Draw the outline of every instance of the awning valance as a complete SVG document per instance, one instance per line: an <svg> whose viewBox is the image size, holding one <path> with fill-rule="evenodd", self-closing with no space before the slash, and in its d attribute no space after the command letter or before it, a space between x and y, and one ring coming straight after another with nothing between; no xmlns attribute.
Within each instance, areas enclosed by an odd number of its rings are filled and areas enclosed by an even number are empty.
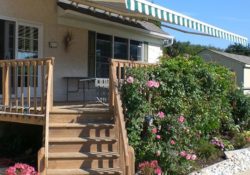
<svg viewBox="0 0 250 175"><path fill-rule="evenodd" d="M126 8L131 11L137 12L146 16L153 17L158 20L172 24L173 24L185 27L199 32L211 36L228 40L245 45L249 42L247 38L231 32L222 29L214 26L195 19L179 13L158 5L152 3L145 0L125 0L126 2Z"/></svg>

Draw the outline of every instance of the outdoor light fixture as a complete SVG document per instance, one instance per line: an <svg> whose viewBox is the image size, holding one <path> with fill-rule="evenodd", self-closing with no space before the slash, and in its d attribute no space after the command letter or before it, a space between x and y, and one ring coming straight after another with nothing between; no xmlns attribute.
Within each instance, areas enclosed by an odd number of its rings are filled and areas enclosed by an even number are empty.
<svg viewBox="0 0 250 175"><path fill-rule="evenodd" d="M49 48L57 48L58 47L58 43L54 41L50 42L49 43Z"/></svg>

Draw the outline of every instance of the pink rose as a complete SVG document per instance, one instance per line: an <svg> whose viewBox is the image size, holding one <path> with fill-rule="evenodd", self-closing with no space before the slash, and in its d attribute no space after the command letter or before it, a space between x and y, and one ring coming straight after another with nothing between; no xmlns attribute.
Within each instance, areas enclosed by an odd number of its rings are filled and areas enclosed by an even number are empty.
<svg viewBox="0 0 250 175"><path fill-rule="evenodd" d="M180 154L181 157L186 157L187 155L186 151L181 151Z"/></svg>
<svg viewBox="0 0 250 175"><path fill-rule="evenodd" d="M155 170L155 174L157 175L161 175L162 173L162 171L160 167L159 167Z"/></svg>
<svg viewBox="0 0 250 175"><path fill-rule="evenodd" d="M157 116L162 119L166 116L165 115L164 112L160 111L161 112L158 112Z"/></svg>
<svg viewBox="0 0 250 175"><path fill-rule="evenodd" d="M154 81L154 86L155 88L159 88L160 84L159 82Z"/></svg>
<svg viewBox="0 0 250 175"><path fill-rule="evenodd" d="M187 160L190 160L192 156L191 154L187 154L186 157Z"/></svg>
<svg viewBox="0 0 250 175"><path fill-rule="evenodd" d="M171 145L175 145L177 143L173 140L171 140L170 143Z"/></svg>
<svg viewBox="0 0 250 175"><path fill-rule="evenodd" d="M157 128L153 128L151 132L154 134L158 133L157 132Z"/></svg>
<svg viewBox="0 0 250 175"><path fill-rule="evenodd" d="M148 85L146 86L150 88L154 87L154 83L155 85L154 81L150 80L149 80L146 85Z"/></svg>
<svg viewBox="0 0 250 175"><path fill-rule="evenodd" d="M191 157L191 160L196 160L197 158L197 157L194 153Z"/></svg>
<svg viewBox="0 0 250 175"><path fill-rule="evenodd" d="M158 140L162 138L161 137L160 135L156 135L156 137Z"/></svg>
<svg viewBox="0 0 250 175"><path fill-rule="evenodd" d="M127 78L127 82L130 84L132 84L134 82L134 78L130 76Z"/></svg>
<svg viewBox="0 0 250 175"><path fill-rule="evenodd" d="M184 123L185 119L185 117L181 115L178 119L179 123Z"/></svg>

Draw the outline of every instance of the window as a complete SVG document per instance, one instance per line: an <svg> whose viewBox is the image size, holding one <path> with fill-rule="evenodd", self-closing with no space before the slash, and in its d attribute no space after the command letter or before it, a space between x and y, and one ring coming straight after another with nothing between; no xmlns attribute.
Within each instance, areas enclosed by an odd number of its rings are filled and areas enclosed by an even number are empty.
<svg viewBox="0 0 250 175"><path fill-rule="evenodd" d="M130 60L134 60L139 61L137 60L142 60L142 42L133 40L130 40Z"/></svg>
<svg viewBox="0 0 250 175"><path fill-rule="evenodd" d="M18 28L18 48L17 52L18 56L18 59L25 59L34 58L38 58L38 41L39 37L38 33L39 29L36 27L27 26L23 25L19 25ZM28 69L26 66L24 70L24 79L23 84L24 82L24 87L27 87L28 83L28 79L27 75ZM36 82L38 82L38 76L36 71L36 77L32 76L30 76L30 85L34 87L35 86L38 84L34 85L34 79L36 79ZM21 69L18 69L18 85L20 88L21 84ZM34 68L31 66L29 71L31 75L34 75Z"/></svg>
<svg viewBox="0 0 250 175"><path fill-rule="evenodd" d="M124 60L128 59L128 39L121 38L117 37L115 37L114 42L114 58L121 59L126 59Z"/></svg>
<svg viewBox="0 0 250 175"><path fill-rule="evenodd" d="M18 58L24 59L31 58L38 58L38 28L34 27L27 26L21 25L19 25L18 28Z"/></svg>
<svg viewBox="0 0 250 175"><path fill-rule="evenodd" d="M96 77L101 78L105 78L109 77L109 60L112 56L112 36L101 34L97 34L96 45Z"/></svg>
<svg viewBox="0 0 250 175"><path fill-rule="evenodd" d="M143 42L120 37L102 34L91 31L89 31L88 35L89 33L88 39L89 37L88 46L88 63L89 67L88 73L90 77L104 78L108 78L109 76L109 64L110 58L114 58L128 60L135 60L142 61L143 59L147 60L148 51L146 42L143 43Z"/></svg>

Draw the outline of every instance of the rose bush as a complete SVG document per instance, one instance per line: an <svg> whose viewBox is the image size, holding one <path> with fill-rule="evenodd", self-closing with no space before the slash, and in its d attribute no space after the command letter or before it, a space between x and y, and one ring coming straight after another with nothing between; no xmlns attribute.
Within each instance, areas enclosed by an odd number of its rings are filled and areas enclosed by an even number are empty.
<svg viewBox="0 0 250 175"><path fill-rule="evenodd" d="M199 140L203 139L212 144L211 140L221 133L231 130L235 125L231 113L232 107L230 103L229 93L235 90L234 74L226 68L212 64L208 64L197 57L192 57L188 59L179 57L162 62L162 64L156 66L130 69L126 71L129 78L125 82L122 88L122 94L128 134L130 144L134 147L136 155L137 164L144 161L149 161L157 159L160 166L165 173L173 175L177 175L186 174L194 169L196 160L200 158L198 150Z"/></svg>

